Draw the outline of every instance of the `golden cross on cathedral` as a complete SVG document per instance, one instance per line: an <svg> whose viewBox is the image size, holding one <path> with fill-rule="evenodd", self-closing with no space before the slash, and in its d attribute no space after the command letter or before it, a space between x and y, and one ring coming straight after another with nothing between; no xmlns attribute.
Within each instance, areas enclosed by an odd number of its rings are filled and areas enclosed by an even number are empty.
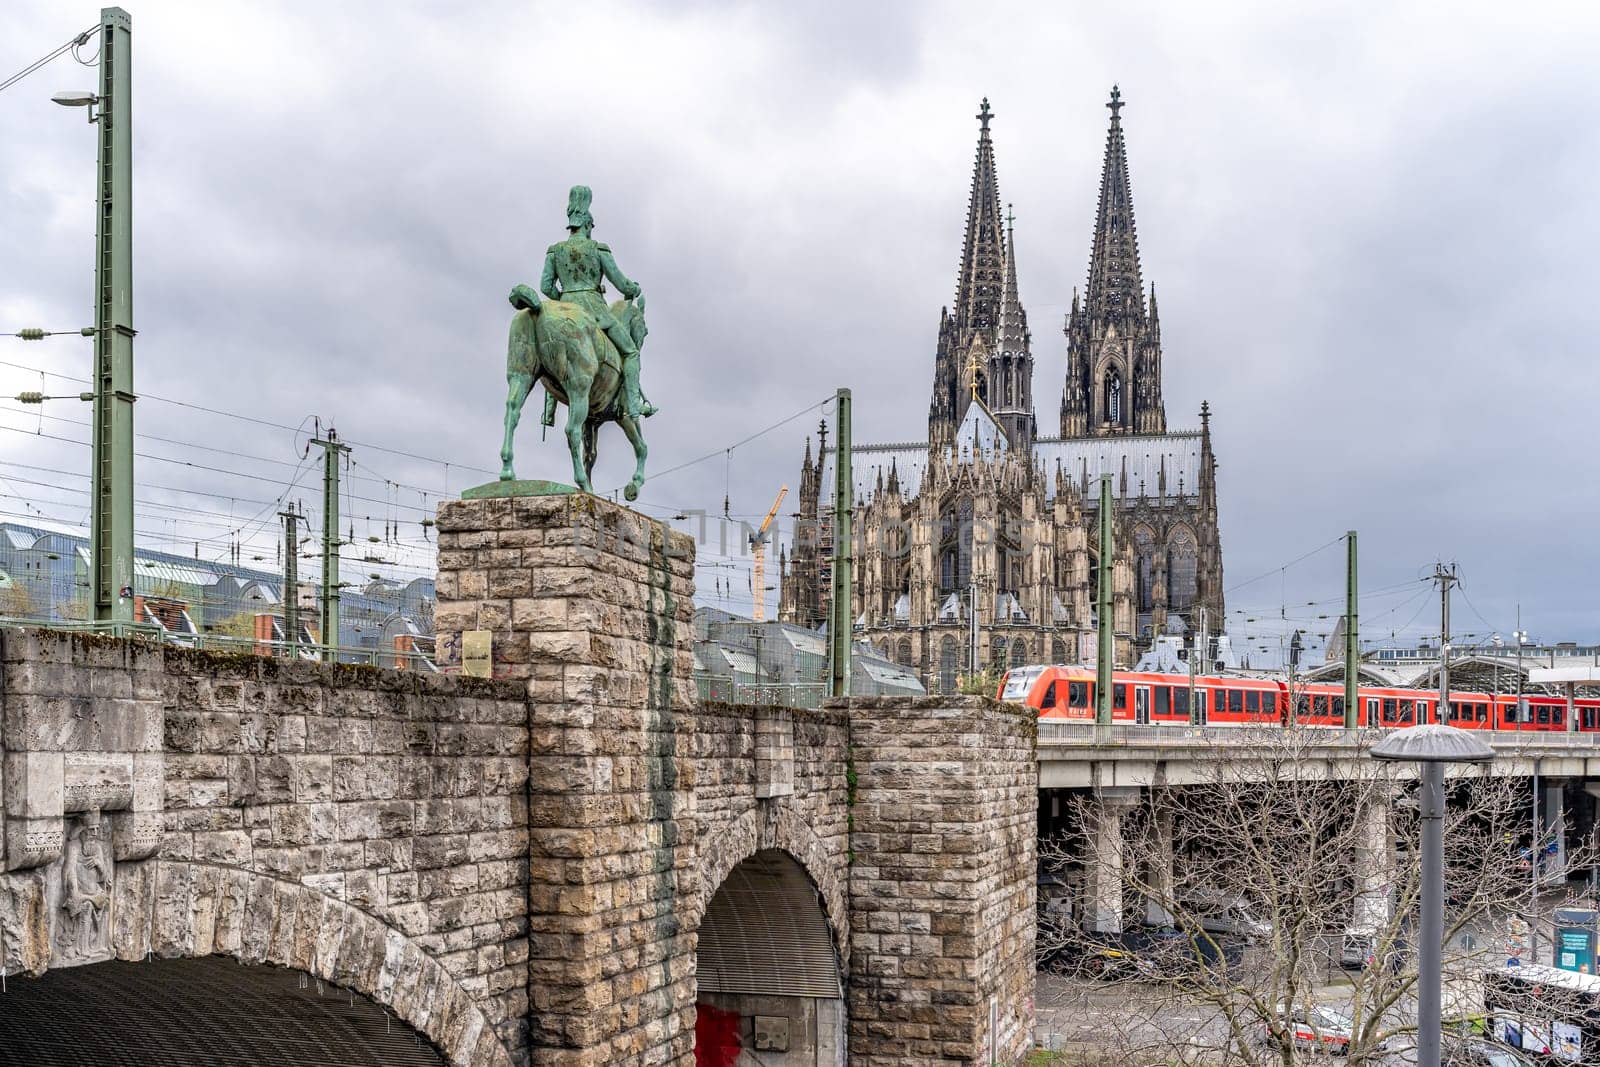
<svg viewBox="0 0 1600 1067"><path fill-rule="evenodd" d="M981 367L976 346L969 351L967 366L970 392L973 400L979 400L978 391L978 377Z"/></svg>

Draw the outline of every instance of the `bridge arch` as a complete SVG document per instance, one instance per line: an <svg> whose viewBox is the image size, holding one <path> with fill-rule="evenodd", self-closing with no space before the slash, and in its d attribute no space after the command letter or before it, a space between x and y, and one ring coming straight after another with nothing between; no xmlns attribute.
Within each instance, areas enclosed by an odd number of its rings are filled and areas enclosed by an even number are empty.
<svg viewBox="0 0 1600 1067"><path fill-rule="evenodd" d="M751 810L727 826L702 830L702 841L714 842L701 864L699 890L693 901L688 926L696 938L696 1063L728 1067L748 1049L770 1064L836 1065L844 1063L847 930L844 887L839 872L844 857L829 852L814 830L786 806L765 813Z"/></svg>
<svg viewBox="0 0 1600 1067"><path fill-rule="evenodd" d="M216 955L131 962L113 959L79 966L53 968L37 977L12 976L0 1012L0 1045L6 1063L135 1063L157 1067L202 1063L265 1064L298 1067L336 1063L352 1067L440 1067L447 1062L433 1044L366 997L298 971Z"/></svg>
<svg viewBox="0 0 1600 1067"><path fill-rule="evenodd" d="M223 955L247 964L269 964L292 969L354 991L382 1005L432 1043L452 1065L511 1067L511 1058L480 1006L448 970L409 936L364 910L311 886L236 868L199 862L159 860L118 867L112 925L112 952L118 960L137 961L152 956L167 959Z"/></svg>

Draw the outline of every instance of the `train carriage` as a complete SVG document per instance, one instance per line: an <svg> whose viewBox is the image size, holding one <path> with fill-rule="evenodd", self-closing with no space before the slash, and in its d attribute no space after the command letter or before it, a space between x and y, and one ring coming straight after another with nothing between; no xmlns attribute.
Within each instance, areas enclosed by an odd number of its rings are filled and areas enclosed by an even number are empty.
<svg viewBox="0 0 1600 1067"><path fill-rule="evenodd" d="M1115 671L1113 676L1112 721L1132 725L1188 725L1237 726L1293 723L1338 728L1345 722L1345 692L1342 684L1306 683L1290 687L1278 679ZM1435 721L1473 730L1556 732L1568 730L1568 704L1563 698L1542 694L1506 695L1454 691L1443 716L1435 717L1439 702L1436 691L1362 685L1358 690L1357 724L1368 728L1399 728ZM997 697L1037 708L1041 719L1091 721L1095 718L1097 678L1093 668L1069 665L1015 667L1003 676ZM1600 733L1600 698L1581 698L1572 703L1578 732Z"/></svg>

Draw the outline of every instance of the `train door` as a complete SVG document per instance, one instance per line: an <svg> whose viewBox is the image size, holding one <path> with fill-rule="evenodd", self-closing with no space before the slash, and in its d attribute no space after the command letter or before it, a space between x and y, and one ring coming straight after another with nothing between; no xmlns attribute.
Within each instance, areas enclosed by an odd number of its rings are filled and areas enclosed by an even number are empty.
<svg viewBox="0 0 1600 1067"><path fill-rule="evenodd" d="M1208 693L1206 689L1197 687L1194 694L1194 712L1196 725L1206 725L1208 721Z"/></svg>
<svg viewBox="0 0 1600 1067"><path fill-rule="evenodd" d="M1376 728L1379 724L1379 699L1370 697L1365 700L1366 706L1366 726L1370 728Z"/></svg>
<svg viewBox="0 0 1600 1067"><path fill-rule="evenodd" d="M1150 704L1151 694L1150 687L1146 685L1135 686L1135 724L1140 725L1148 725L1150 721Z"/></svg>

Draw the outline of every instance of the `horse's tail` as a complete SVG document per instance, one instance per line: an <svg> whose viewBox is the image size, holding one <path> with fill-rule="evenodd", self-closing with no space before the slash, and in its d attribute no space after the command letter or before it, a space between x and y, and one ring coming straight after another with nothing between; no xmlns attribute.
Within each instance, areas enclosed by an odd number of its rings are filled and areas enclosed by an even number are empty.
<svg viewBox="0 0 1600 1067"><path fill-rule="evenodd" d="M539 314L541 310L541 301L537 292L529 286L523 284L519 284L514 287L509 296L509 300L513 307L519 310L526 310L535 315Z"/></svg>

